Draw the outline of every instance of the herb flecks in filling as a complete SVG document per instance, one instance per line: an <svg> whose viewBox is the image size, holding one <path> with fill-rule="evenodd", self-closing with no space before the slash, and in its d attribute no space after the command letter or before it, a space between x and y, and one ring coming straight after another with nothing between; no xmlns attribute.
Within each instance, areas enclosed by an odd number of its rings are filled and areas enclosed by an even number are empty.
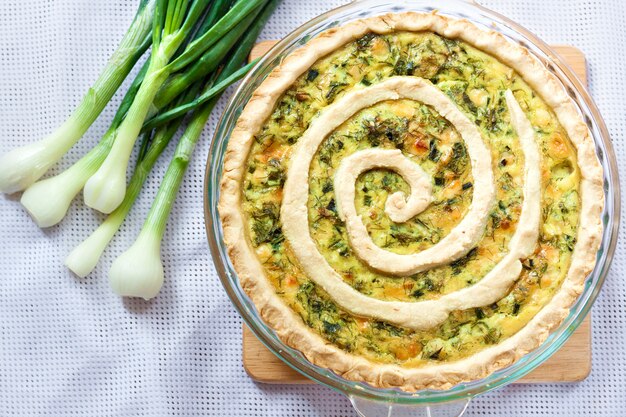
<svg viewBox="0 0 626 417"><path fill-rule="evenodd" d="M335 346L375 361L417 367L428 363L461 359L507 338L524 326L551 298L564 279L576 240L580 205L579 180L575 150L550 109L513 70L463 42L445 39L432 33L398 33L382 36L369 34L318 61L287 90L258 134L251 150L243 188L244 210L247 216L250 241L278 293L310 327ZM402 254L415 253L434 245L464 218L472 199L474 185L467 150L458 133L446 120L426 105L408 100L385 101L357 113L324 140L310 166L309 231L326 260L353 288L371 297L387 300L426 301L477 283L507 252L507 244L515 231L521 208L524 162L520 144L510 124L504 91L511 89L534 128L542 159L542 223L536 252L523 262L523 271L507 296L490 306L453 312L442 325L427 331L412 331L372 319L357 318L341 310L323 290L303 275L281 231L280 212L282 189L292 149L311 121L324 108L353 88L364 88L395 75L424 77L436 85L476 124L492 152L493 168L496 178L497 202L490 213L484 235L477 247L451 264L403 278L385 276L368 268L351 251L343 222L338 218L332 177L341 160L358 150L370 148L399 149L432 176L434 200L428 209L404 223L393 223L384 212L386 197L397 191L410 191L402 178L392 171L379 169L363 173L357 181L355 205L374 243L387 250Z"/></svg>

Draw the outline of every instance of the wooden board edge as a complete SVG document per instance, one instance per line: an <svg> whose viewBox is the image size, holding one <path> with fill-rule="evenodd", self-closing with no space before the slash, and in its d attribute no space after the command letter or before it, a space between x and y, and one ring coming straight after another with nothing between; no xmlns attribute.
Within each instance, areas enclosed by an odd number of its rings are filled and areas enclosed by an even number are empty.
<svg viewBox="0 0 626 417"><path fill-rule="evenodd" d="M570 383L581 382L589 376L592 368L591 333L591 320L589 316L576 331L574 335L551 357L530 373L515 382L521 384L544 383ZM305 384L314 382L291 368L264 346L244 324L243 329L243 344L242 359L244 370L254 381L270 384Z"/></svg>

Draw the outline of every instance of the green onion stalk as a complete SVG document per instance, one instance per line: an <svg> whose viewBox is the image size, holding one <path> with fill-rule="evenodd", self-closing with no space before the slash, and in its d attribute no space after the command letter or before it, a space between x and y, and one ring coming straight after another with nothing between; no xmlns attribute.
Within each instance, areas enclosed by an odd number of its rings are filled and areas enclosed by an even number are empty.
<svg viewBox="0 0 626 417"><path fill-rule="evenodd" d="M199 96L193 100L177 106L170 110L165 111L149 120L144 124L143 129L145 131L161 125L181 116L195 109L211 100L216 95L221 93L233 83L237 81L247 74L247 72L258 62L258 58L252 62L234 72L228 76L226 76L209 89L205 91Z"/></svg>
<svg viewBox="0 0 626 417"><path fill-rule="evenodd" d="M228 12L212 27L206 32L189 44L185 51L171 63L170 68L171 72L176 72L193 63L204 53L224 36L243 19L259 7L267 2L267 0L238 0Z"/></svg>
<svg viewBox="0 0 626 417"><path fill-rule="evenodd" d="M50 227L60 222L66 214L73 199L84 187L89 178L94 175L103 163L113 144L116 131L123 120L138 91L150 64L150 60L147 60L132 83L112 121L108 130L96 146L68 169L56 176L37 182L26 189L21 199L21 203L40 227ZM217 0L212 5L205 19L198 27L195 33L194 38L203 34L222 16L226 13L231 1L227 0ZM194 95L185 95L189 99L194 99ZM186 82L185 87L189 90L190 82ZM178 74L180 78L184 78L182 74ZM141 144L148 144L147 140ZM143 157L139 155L139 160Z"/></svg>
<svg viewBox="0 0 626 417"><path fill-rule="evenodd" d="M169 76L167 66L170 60L193 29L194 25L204 12L209 0L158 0L154 16L152 32L152 51L144 79L123 121L116 130L113 144L103 163L84 186L84 200L87 205L104 213L110 213L122 202L126 189L126 168L133 148L156 92Z"/></svg>
<svg viewBox="0 0 626 417"><path fill-rule="evenodd" d="M109 154L98 170L86 183L84 189L84 198L87 205L105 213L110 213L123 201L126 190L126 171L132 150L146 117L151 109L156 94L170 74L180 70L190 64L255 9L266 0L240 0L213 26L187 46L183 52L170 63L176 51L188 35L208 3L208 0L193 0L186 18L182 19L190 2L183 0L159 0L155 13L151 62L144 80L124 120L117 130L115 140Z"/></svg>
<svg viewBox="0 0 626 417"><path fill-rule="evenodd" d="M192 64L185 68L184 71L174 74L168 79L157 94L153 103L156 113L167 105L176 97L180 94L192 83L202 79L208 74L214 71L239 40L249 29L252 24L259 15L262 7L259 6L234 27L214 45Z"/></svg>
<svg viewBox="0 0 626 417"><path fill-rule="evenodd" d="M168 218L193 152L218 97L213 97L203 101L203 105L195 110L188 126L180 140L142 228L134 244L114 261L109 272L109 281L112 288L119 295L151 299L157 295L164 281L164 270L160 255L161 244ZM279 2L273 1L266 6L258 21L242 41L241 45L225 65L217 80L217 85L229 79L244 62L266 20ZM207 88L201 97L207 96L211 88Z"/></svg>
<svg viewBox="0 0 626 417"><path fill-rule="evenodd" d="M212 109L218 98L213 98L195 113L176 148L174 157L167 170L154 202L148 214L146 222L135 243L113 263L109 274L111 287L117 294L127 296L135 296L150 299L157 295L164 281L164 272L160 257L160 244L166 223L159 220L168 216L195 145L203 130Z"/></svg>
<svg viewBox="0 0 626 417"><path fill-rule="evenodd" d="M183 52L190 42L196 39L212 27L229 9L233 0L215 0L211 5L203 21L199 22L192 38L186 40L177 53L178 54ZM186 89L185 94L182 99L178 100L177 105L181 105L187 101L193 99L200 89L202 84L189 82L185 87L192 87ZM150 144L151 135L144 133L137 159L137 165L141 162L146 154L148 148ZM158 110L152 107L149 111L150 115L158 114ZM209 75L208 71L205 75Z"/></svg>
<svg viewBox="0 0 626 417"><path fill-rule="evenodd" d="M54 131L40 141L15 149L0 157L0 192L11 193L25 189L36 181L54 164L80 139L102 111L140 57L150 45L151 41L150 33L152 26L156 0L142 0L135 16L129 28L115 51L100 74L98 78L66 121Z"/></svg>

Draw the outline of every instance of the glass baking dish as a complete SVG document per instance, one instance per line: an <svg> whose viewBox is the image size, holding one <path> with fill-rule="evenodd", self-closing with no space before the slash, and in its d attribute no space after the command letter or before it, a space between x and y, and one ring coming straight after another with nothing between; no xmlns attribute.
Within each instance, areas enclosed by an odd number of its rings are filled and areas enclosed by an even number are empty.
<svg viewBox="0 0 626 417"><path fill-rule="evenodd" d="M620 212L620 193L615 155L605 124L588 92L573 72L551 48L527 30L505 17L474 3L461 0L432 1L428 0L382 1L375 0L361 0L332 10L306 23L287 36L269 51L250 72L236 90L218 124L208 155L205 182L205 220L209 244L218 274L228 295L248 326L269 349L291 367L317 382L335 389L348 396L359 413L364 416L461 416L473 397L515 381L530 372L557 351L585 318L598 294L608 271L616 246ZM415 11L430 12L436 9L442 15L468 19L479 27L497 30L511 41L522 44L554 73L568 91L588 125L596 145L597 154L604 169L604 187L606 202L602 217L604 232L595 268L586 280L583 292L560 327L552 333L542 345L512 365L494 373L483 379L457 385L447 390L424 390L410 393L394 389L381 389L363 383L346 380L327 369L313 365L297 350L286 346L260 317L254 305L240 286L236 273L228 257L223 240L217 205L219 198L219 184L222 173L224 156L230 135L240 114L253 92L268 74L284 57L321 32L352 20L390 12Z"/></svg>

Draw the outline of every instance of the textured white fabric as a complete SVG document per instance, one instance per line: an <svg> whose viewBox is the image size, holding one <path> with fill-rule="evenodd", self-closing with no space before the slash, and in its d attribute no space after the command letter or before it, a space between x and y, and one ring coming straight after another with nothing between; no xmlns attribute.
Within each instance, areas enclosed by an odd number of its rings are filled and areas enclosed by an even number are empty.
<svg viewBox="0 0 626 417"><path fill-rule="evenodd" d="M151 302L119 299L110 292L105 274L114 258L129 246L138 232L173 149L168 149L126 222L94 273L84 280L75 279L61 264L66 254L92 231L101 218L78 201L72 205L69 217L59 226L43 231L36 227L13 196L0 198L0 416L189 416L210 415L243 416L355 416L346 397L320 386L268 386L251 382L241 366L241 322L216 277L208 251L203 224L202 193L207 144L225 100L221 101L210 121L185 180L166 233L163 254L167 278L161 294ZM40 137L58 125L68 114L104 64L132 18L137 1L33 0L3 0L0 10L0 153ZM610 274L593 313L593 368L590 378L579 384L513 385L475 400L468 411L468 416L625 416L626 408L626 254L621 244ZM551 43L575 44L585 52L589 61L590 88L608 124L620 161L620 169L626 177L626 106L624 102L626 39L626 7L622 0L483 0L484 4L520 22ZM284 0L262 36L266 39L279 38L312 17L338 4L343 0ZM53 172L58 172L84 153L102 136L120 98L119 93L88 133Z"/></svg>

